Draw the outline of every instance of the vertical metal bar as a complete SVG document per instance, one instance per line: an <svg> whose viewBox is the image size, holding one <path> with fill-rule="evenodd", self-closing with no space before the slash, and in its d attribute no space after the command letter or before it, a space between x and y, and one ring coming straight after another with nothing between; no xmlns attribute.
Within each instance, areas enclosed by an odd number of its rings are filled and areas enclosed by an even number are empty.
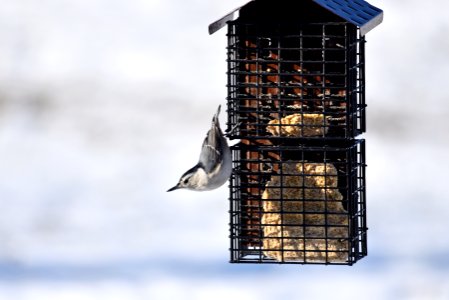
<svg viewBox="0 0 449 300"><path fill-rule="evenodd" d="M284 162L284 154L282 150L280 148L279 153L280 160L279 162L280 190L280 219L281 219L280 223L281 239L281 262L285 262L284 251L285 247L284 246L284 232L285 228L284 223L284 185L285 181L284 174L283 166Z"/></svg>
<svg viewBox="0 0 449 300"><path fill-rule="evenodd" d="M325 235L324 233L325 241L325 260L326 264L329 263L329 240L328 229L329 225L328 218L328 205L327 200L328 202L327 191L328 187L327 184L328 180L327 167L327 149L326 144L323 149L324 176L324 185L323 183L324 191L324 227Z"/></svg>
<svg viewBox="0 0 449 300"><path fill-rule="evenodd" d="M351 152L352 152L352 173L353 191L352 189L353 196L352 196L354 204L355 209L354 214L354 223L355 221L354 230L354 236L356 239L356 255L355 260L358 260L361 256L361 233L360 231L362 223L361 224L363 211L360 205L360 199L358 183L358 179L357 178L359 170L360 161L359 152L360 140L355 140L355 143L353 144Z"/></svg>
<svg viewBox="0 0 449 300"><path fill-rule="evenodd" d="M358 30L360 41L359 45L360 47L360 53L359 57L360 63L360 71L361 75L360 84L361 85L360 92L360 102L362 112L361 115L361 133L366 132L366 94L365 79L366 81L365 72L365 45L366 41L364 36L361 36L360 30Z"/></svg>
<svg viewBox="0 0 449 300"><path fill-rule="evenodd" d="M349 146L346 150L346 158L345 162L346 174L347 179L346 182L346 193L348 217L348 261L353 261L354 239L353 231L355 225L353 220L355 212L354 213L353 197L352 192L351 169L351 161L352 161L350 152L351 148Z"/></svg>
<svg viewBox="0 0 449 300"><path fill-rule="evenodd" d="M302 219L303 247L303 263L306 263L307 250L306 249L306 229L307 229L306 225L307 225L305 220L306 212L305 214L306 208L306 195L305 197L306 183L305 172L303 171L303 173L299 176L302 176L302 188L301 186L302 192ZM305 164L304 166L305 158L305 151L306 151L302 145L301 148L301 158L302 168L300 169L305 170Z"/></svg>
<svg viewBox="0 0 449 300"><path fill-rule="evenodd" d="M326 79L326 26L324 23L322 26L322 66L321 87L322 99L321 103L324 117L323 118L323 131L324 133L325 119L325 91L326 83L325 85Z"/></svg>
<svg viewBox="0 0 449 300"><path fill-rule="evenodd" d="M360 142L360 154L361 176L362 180L361 187L362 187L361 192L361 197L363 206L363 210L362 219L363 217L362 226L363 233L362 242L362 255L365 256L368 254L367 239L367 229L368 231L367 222L367 205L366 200L367 202L366 195L366 162L365 141L363 138Z"/></svg>
<svg viewBox="0 0 449 300"><path fill-rule="evenodd" d="M350 68L351 63L350 46L350 32L348 27L349 25L347 22L345 25L345 67L345 102L346 108L345 113L346 121L344 138L351 138L350 127L350 111L352 110L350 98L351 98L351 89L350 85L351 79L350 80L351 75Z"/></svg>
<svg viewBox="0 0 449 300"><path fill-rule="evenodd" d="M227 55L227 94L228 116L228 130L230 130L230 123L232 122L229 107L232 95L232 89L231 84L232 86L231 75L232 65L231 61L232 57L231 55L233 42L232 35L233 37L233 26L229 22L228 27L228 32L227 36L228 40ZM229 205L230 212L229 210L230 217L229 221L230 247L230 261L233 262L235 261L234 256L234 228L233 220L234 218L234 194L233 196L234 178L231 174L230 185L230 192ZM232 151L231 155L234 161L235 157Z"/></svg>
<svg viewBox="0 0 449 300"><path fill-rule="evenodd" d="M232 96L233 87L232 86L232 78L231 80L233 70L232 55L232 47L234 44L233 40L234 35L233 30L233 26L230 22L228 25L228 31L227 36L228 40L227 55L227 99L228 114L227 131L231 130L231 126L232 122L231 115L229 112L230 103Z"/></svg>

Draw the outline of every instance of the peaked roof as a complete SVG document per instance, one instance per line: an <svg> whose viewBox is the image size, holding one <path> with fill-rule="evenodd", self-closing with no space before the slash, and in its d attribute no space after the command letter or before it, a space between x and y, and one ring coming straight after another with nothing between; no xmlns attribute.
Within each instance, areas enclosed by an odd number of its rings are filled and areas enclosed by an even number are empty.
<svg viewBox="0 0 449 300"><path fill-rule="evenodd" d="M361 34L364 35L383 21L383 11L363 0L311 0L334 14L355 25L360 28ZM234 19L234 13L255 0L250 0L249 2L235 9L220 19L209 25L209 34L213 34L220 29L225 26L227 22ZM300 2L305 0L296 0Z"/></svg>

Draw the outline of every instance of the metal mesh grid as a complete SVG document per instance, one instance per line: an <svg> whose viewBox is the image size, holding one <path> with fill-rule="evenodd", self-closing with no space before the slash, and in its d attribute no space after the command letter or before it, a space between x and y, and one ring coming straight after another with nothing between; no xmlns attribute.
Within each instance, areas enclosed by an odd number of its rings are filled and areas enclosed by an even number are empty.
<svg viewBox="0 0 449 300"><path fill-rule="evenodd" d="M293 23L246 22L239 20L228 23L228 129L231 139L242 140L232 150L234 171L231 177L230 211L231 217L231 262L242 263L352 264L367 254L366 237L365 176L365 142L354 138L365 131L364 64L364 40L356 26L345 22Z"/></svg>
<svg viewBox="0 0 449 300"><path fill-rule="evenodd" d="M316 145L312 147L301 145L279 147L263 145L254 145L244 141L232 147L234 170L231 180L230 192L231 262L262 263L333 264L352 264L367 254L366 235L365 170L365 140L352 140L341 146Z"/></svg>
<svg viewBox="0 0 449 300"><path fill-rule="evenodd" d="M355 26L345 22L277 24L244 23L238 21L228 22L228 130L237 126L230 138L262 138L268 136L281 136L285 138L328 139L353 138L365 131L364 66L364 38ZM285 126L292 123L296 126Z"/></svg>

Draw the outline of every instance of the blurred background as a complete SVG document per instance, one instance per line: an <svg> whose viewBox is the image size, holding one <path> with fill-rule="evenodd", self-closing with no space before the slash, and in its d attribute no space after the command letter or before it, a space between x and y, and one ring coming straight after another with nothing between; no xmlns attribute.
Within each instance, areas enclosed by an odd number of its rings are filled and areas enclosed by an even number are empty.
<svg viewBox="0 0 449 300"><path fill-rule="evenodd" d="M0 300L143 299L165 300L190 299L449 299L449 198L447 190L449 163L449 89L445 88L449 75L449 4L442 0L423 3L417 0L368 1L384 10L384 22L367 35L367 94L368 110L367 155L369 255L352 267L338 266L232 265L228 263L228 191L226 186L211 192L165 191L175 184L181 174L196 163L202 141L218 104L224 104L226 95L225 29L209 37L207 25L246 1L122 0L0 0Z"/></svg>

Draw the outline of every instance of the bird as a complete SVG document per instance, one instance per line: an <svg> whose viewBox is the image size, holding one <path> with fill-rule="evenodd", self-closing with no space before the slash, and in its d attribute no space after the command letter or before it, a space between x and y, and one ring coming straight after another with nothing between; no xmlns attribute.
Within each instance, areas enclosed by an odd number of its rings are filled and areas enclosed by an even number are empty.
<svg viewBox="0 0 449 300"><path fill-rule="evenodd" d="M218 118L221 109L221 105L219 105L217 111L213 117L211 127L206 136L203 143L199 160L197 164L183 174L176 185L168 190L166 191L169 192L179 189L186 189L196 191L209 191L218 188L227 182L232 172L232 164L231 151L228 145L226 138L221 129Z"/></svg>

